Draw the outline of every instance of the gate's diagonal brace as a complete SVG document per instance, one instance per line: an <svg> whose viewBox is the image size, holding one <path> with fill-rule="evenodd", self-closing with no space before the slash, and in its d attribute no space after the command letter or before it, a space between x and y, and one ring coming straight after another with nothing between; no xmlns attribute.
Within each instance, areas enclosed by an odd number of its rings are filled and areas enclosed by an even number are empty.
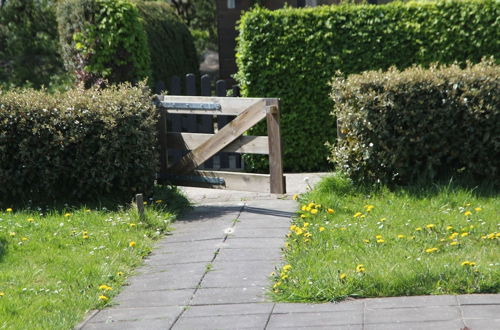
<svg viewBox="0 0 500 330"><path fill-rule="evenodd" d="M184 174L192 172L197 167L235 140L246 131L266 117L266 104L265 100L260 100L249 107L243 112L209 139L183 157L169 168L173 173L180 174Z"/></svg>

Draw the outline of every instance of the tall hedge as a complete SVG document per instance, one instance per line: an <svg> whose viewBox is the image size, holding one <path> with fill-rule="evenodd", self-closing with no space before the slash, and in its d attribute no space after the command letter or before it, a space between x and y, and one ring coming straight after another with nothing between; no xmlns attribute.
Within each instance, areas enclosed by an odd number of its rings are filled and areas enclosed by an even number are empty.
<svg viewBox="0 0 500 330"><path fill-rule="evenodd" d="M416 64L427 66L433 62L445 63L470 61L477 62L485 55L500 55L500 2L493 0L452 0L433 2L392 3L384 5L345 5L307 9L285 9L274 11L257 8L243 15L239 24L240 33L237 52L238 73L237 78L241 85L243 95L258 97L278 97L282 99L282 131L284 142L285 168L290 171L324 170L328 168L326 141L335 141L335 121L329 116L332 106L329 83L337 71L347 74L357 73L367 70L386 69L394 65L401 69ZM257 160L253 165L258 167L263 164ZM262 126L254 133L263 133Z"/></svg>
<svg viewBox="0 0 500 330"><path fill-rule="evenodd" d="M58 41L55 11L51 0L8 0L0 10L0 86L6 87L31 85L37 89L43 85L48 86L64 76L64 67L58 52Z"/></svg>
<svg viewBox="0 0 500 330"><path fill-rule="evenodd" d="M162 80L166 82L172 75L183 76L188 73L193 73L197 74L199 70L198 58L193 39L186 25L180 20L172 6L162 1L135 1L140 14L145 31L148 37L148 41L151 59L152 83Z"/></svg>
<svg viewBox="0 0 500 330"><path fill-rule="evenodd" d="M135 192L148 192L152 189L158 162L156 146L156 112L151 100L151 95L144 86L132 87L123 85L102 90L91 89L85 90L76 89L64 93L48 94L43 91L21 89L0 93L0 203L11 200L84 199L104 198L109 196L131 198Z"/></svg>
<svg viewBox="0 0 500 330"><path fill-rule="evenodd" d="M486 62L462 68L458 66L422 68L412 67L401 72L394 68L386 72L370 71L344 78L336 78L333 82L332 96L335 106L333 115L339 119L342 136L332 149L332 161L352 178L359 181L407 184L419 181L429 181L452 176L464 176L468 178L500 182L500 66Z"/></svg>

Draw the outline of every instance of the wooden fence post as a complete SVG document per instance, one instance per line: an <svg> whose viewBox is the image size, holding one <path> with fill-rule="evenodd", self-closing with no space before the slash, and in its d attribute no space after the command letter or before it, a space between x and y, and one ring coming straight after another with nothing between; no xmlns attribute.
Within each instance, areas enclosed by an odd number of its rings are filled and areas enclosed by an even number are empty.
<svg viewBox="0 0 500 330"><path fill-rule="evenodd" d="M279 106L279 101L272 100L268 100L267 104L268 110L266 117L269 143L269 158L271 193L278 194L284 194L286 190L285 181L283 174L282 149L279 119L280 115Z"/></svg>
<svg viewBox="0 0 500 330"><path fill-rule="evenodd" d="M168 154L167 150L168 146L167 141L167 123L166 110L159 108L160 113L158 123L158 135L160 147L160 173L159 171L160 176L159 180L161 183L167 174L168 164ZM158 96L158 101L163 100L163 96Z"/></svg>

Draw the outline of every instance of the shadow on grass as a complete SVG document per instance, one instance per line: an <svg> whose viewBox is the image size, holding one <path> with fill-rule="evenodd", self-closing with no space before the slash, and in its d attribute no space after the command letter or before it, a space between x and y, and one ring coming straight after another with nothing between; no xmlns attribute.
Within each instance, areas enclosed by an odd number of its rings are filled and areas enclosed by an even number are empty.
<svg viewBox="0 0 500 330"><path fill-rule="evenodd" d="M64 213L79 209L84 208L113 212L128 208L133 204L135 195L128 198L117 198L110 195L94 200L58 200L24 201L6 201L0 200L0 208L4 209L8 208L12 208L14 213L21 211L42 211L48 213ZM177 215L182 214L185 210L189 208L190 204L187 198L174 186L170 186L156 185L153 192L150 196L144 196L144 200L150 205L153 205L155 209L166 212L169 212Z"/></svg>
<svg viewBox="0 0 500 330"><path fill-rule="evenodd" d="M3 260L4 256L6 252L7 242L7 240L3 238L0 238L0 264Z"/></svg>
<svg viewBox="0 0 500 330"><path fill-rule="evenodd" d="M451 194L460 191L469 191L473 196L480 197L496 197L500 192L500 187L496 180L485 180L480 182L464 179L452 179L433 182L424 181L415 183L407 186L395 185L391 186L378 184L370 184L355 182L340 174L337 173L323 179L315 188L321 193L334 194L338 196L357 195L370 195L386 191L394 193L398 195L408 195L417 198L426 198L444 194Z"/></svg>

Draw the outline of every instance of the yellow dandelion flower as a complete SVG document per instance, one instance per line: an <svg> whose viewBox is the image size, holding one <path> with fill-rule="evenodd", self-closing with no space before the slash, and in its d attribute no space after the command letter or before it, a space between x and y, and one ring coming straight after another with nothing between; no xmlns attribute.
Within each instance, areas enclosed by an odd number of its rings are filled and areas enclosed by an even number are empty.
<svg viewBox="0 0 500 330"><path fill-rule="evenodd" d="M302 211L306 211L307 206L305 205L304 204L301 208Z"/></svg>
<svg viewBox="0 0 500 330"><path fill-rule="evenodd" d="M476 266L476 263L474 262L469 261L465 261L460 264L463 266L468 266L472 267Z"/></svg>
<svg viewBox="0 0 500 330"><path fill-rule="evenodd" d="M356 212L358 213L355 213L353 217L355 217L356 218L361 216L363 214L360 212Z"/></svg>
<svg viewBox="0 0 500 330"><path fill-rule="evenodd" d="M308 232L304 234L304 237L311 237L312 235L312 234Z"/></svg>
<svg viewBox="0 0 500 330"><path fill-rule="evenodd" d="M405 235L401 234L400 234L396 236L398 237L396 238L402 239L406 237Z"/></svg>
<svg viewBox="0 0 500 330"><path fill-rule="evenodd" d="M473 209L477 212L480 212L482 210L481 207L477 207Z"/></svg>
<svg viewBox="0 0 500 330"><path fill-rule="evenodd" d="M383 222L387 220L387 218L382 218L378 221Z"/></svg>
<svg viewBox="0 0 500 330"><path fill-rule="evenodd" d="M346 279L347 275L348 274L342 273L339 275L339 279L342 280Z"/></svg>
<svg viewBox="0 0 500 330"><path fill-rule="evenodd" d="M73 214L69 213L66 213L65 212L64 217L69 217Z"/></svg>
<svg viewBox="0 0 500 330"><path fill-rule="evenodd" d="M473 229L476 227L474 225L470 225L469 228L469 229Z"/></svg>
<svg viewBox="0 0 500 330"><path fill-rule="evenodd" d="M364 207L367 212L371 212L375 206L373 205L365 205Z"/></svg>
<svg viewBox="0 0 500 330"><path fill-rule="evenodd" d="M356 267L355 271L359 273L365 272L366 269L365 268L363 264L358 264Z"/></svg>
<svg viewBox="0 0 500 330"><path fill-rule="evenodd" d="M16 232L10 232L9 235L10 236L12 237L16 236Z"/></svg>
<svg viewBox="0 0 500 330"><path fill-rule="evenodd" d="M383 243L386 241L383 239L379 239L378 238L377 243Z"/></svg>
<svg viewBox="0 0 500 330"><path fill-rule="evenodd" d="M125 274L123 272L119 271L118 273L117 271L117 276L122 276Z"/></svg>
<svg viewBox="0 0 500 330"><path fill-rule="evenodd" d="M276 282L273 286L273 288L275 288L281 285L282 283L283 282L280 281Z"/></svg>
<svg viewBox="0 0 500 330"><path fill-rule="evenodd" d="M500 237L500 233L496 233L495 236L496 237L498 237L496 238Z"/></svg>
<svg viewBox="0 0 500 330"><path fill-rule="evenodd" d="M104 302L109 300L109 298L107 296L101 295L99 296L99 300L104 301Z"/></svg>
<svg viewBox="0 0 500 330"><path fill-rule="evenodd" d="M452 226L448 226L447 225L446 230L451 230L454 228Z"/></svg>
<svg viewBox="0 0 500 330"><path fill-rule="evenodd" d="M321 232L325 230L325 228L324 227L320 227L319 230Z"/></svg>
<svg viewBox="0 0 500 330"><path fill-rule="evenodd" d="M316 213L317 215L318 211L317 209L313 209L309 212L311 212L311 214L315 215Z"/></svg>
<svg viewBox="0 0 500 330"><path fill-rule="evenodd" d="M420 227L418 227L414 230L418 231L422 231L422 228Z"/></svg>
<svg viewBox="0 0 500 330"><path fill-rule="evenodd" d="M472 215L472 212L471 211L468 211L464 212L465 217L466 216L468 216Z"/></svg>
<svg viewBox="0 0 500 330"><path fill-rule="evenodd" d="M5 295L5 293L0 291L0 297L6 296Z"/></svg>
<svg viewBox="0 0 500 330"><path fill-rule="evenodd" d="M468 232L464 232L460 234L461 237L465 237L469 235L469 233Z"/></svg>
<svg viewBox="0 0 500 330"><path fill-rule="evenodd" d="M486 236L488 239L493 239L497 236L496 235L495 233L491 233Z"/></svg>
<svg viewBox="0 0 500 330"><path fill-rule="evenodd" d="M134 223L130 223L129 226L133 228L134 227L136 227L136 224Z"/></svg>
<svg viewBox="0 0 500 330"><path fill-rule="evenodd" d="M435 228L435 225L433 224L429 224L425 226L427 227L426 228L430 229Z"/></svg>
<svg viewBox="0 0 500 330"><path fill-rule="evenodd" d="M103 284L99 286L99 289L102 290L107 291L111 291L112 289L113 288L107 285Z"/></svg>
<svg viewBox="0 0 500 330"><path fill-rule="evenodd" d="M380 239L382 239L382 235L376 235L375 238Z"/></svg>
<svg viewBox="0 0 500 330"><path fill-rule="evenodd" d="M450 246L454 246L460 244L456 241L454 241L450 243Z"/></svg>
<svg viewBox="0 0 500 330"><path fill-rule="evenodd" d="M291 231L293 231L298 227L295 225L291 225L290 228Z"/></svg>
<svg viewBox="0 0 500 330"><path fill-rule="evenodd" d="M89 235L85 234L81 237L84 239L89 239L90 238Z"/></svg>
<svg viewBox="0 0 500 330"><path fill-rule="evenodd" d="M439 248L435 248L435 247L433 248L429 248L424 251L427 253L433 253L439 250L437 249Z"/></svg>
<svg viewBox="0 0 500 330"><path fill-rule="evenodd" d="M301 214L301 216L299 217L303 218L307 218L307 215L305 214Z"/></svg>
<svg viewBox="0 0 500 330"><path fill-rule="evenodd" d="M6 212L11 212L14 210L12 208L8 208L7 207Z"/></svg>
<svg viewBox="0 0 500 330"><path fill-rule="evenodd" d="M34 218L28 218L27 221L31 223L34 222Z"/></svg>
<svg viewBox="0 0 500 330"><path fill-rule="evenodd" d="M281 275L280 279L281 277L281 280L286 280L289 276L286 274L282 274L284 275Z"/></svg>
<svg viewBox="0 0 500 330"><path fill-rule="evenodd" d="M455 232L451 234L448 238L451 240L455 239L459 234L457 233L459 232Z"/></svg>
<svg viewBox="0 0 500 330"><path fill-rule="evenodd" d="M21 240L23 241L27 241L30 240L26 237L22 237Z"/></svg>
<svg viewBox="0 0 500 330"><path fill-rule="evenodd" d="M304 222L303 227L305 228L309 226L310 224L308 222Z"/></svg>
<svg viewBox="0 0 500 330"><path fill-rule="evenodd" d="M341 227L340 230L345 231L348 229L345 227Z"/></svg>
<svg viewBox="0 0 500 330"><path fill-rule="evenodd" d="M304 240L305 244L306 243L310 241L310 239L306 238Z"/></svg>
<svg viewBox="0 0 500 330"><path fill-rule="evenodd" d="M329 214L333 214L335 211L333 209L329 208L328 207L327 211Z"/></svg>
<svg viewBox="0 0 500 330"><path fill-rule="evenodd" d="M315 203L314 202L310 202L308 205L309 208L311 208L315 207Z"/></svg>
<svg viewBox="0 0 500 330"><path fill-rule="evenodd" d="M359 217L361 218L365 218L366 216L367 215L363 214Z"/></svg>
<svg viewBox="0 0 500 330"><path fill-rule="evenodd" d="M367 239L364 239L363 241L364 243L368 243L371 242Z"/></svg>
<svg viewBox="0 0 500 330"><path fill-rule="evenodd" d="M136 242L135 241L131 241L130 243L129 241L129 247L135 247L136 246Z"/></svg>
<svg viewBox="0 0 500 330"><path fill-rule="evenodd" d="M144 200L143 205L147 205L148 203L149 202L145 201Z"/></svg>
<svg viewBox="0 0 500 330"><path fill-rule="evenodd" d="M292 197L293 200L297 200L299 197L299 195L298 194L294 194Z"/></svg>
<svg viewBox="0 0 500 330"><path fill-rule="evenodd" d="M282 268L282 270L286 272L290 270L292 267L290 264L286 264L288 265L284 265Z"/></svg>
<svg viewBox="0 0 500 330"><path fill-rule="evenodd" d="M296 226L295 233L296 235L300 236L303 232L303 230L301 228L297 227Z"/></svg>
<svg viewBox="0 0 500 330"><path fill-rule="evenodd" d="M315 208L319 208L318 209L322 207L322 205L321 204L317 204L316 203Z"/></svg>
<svg viewBox="0 0 500 330"><path fill-rule="evenodd" d="M89 209L85 209L85 213L89 213L92 211Z"/></svg>

